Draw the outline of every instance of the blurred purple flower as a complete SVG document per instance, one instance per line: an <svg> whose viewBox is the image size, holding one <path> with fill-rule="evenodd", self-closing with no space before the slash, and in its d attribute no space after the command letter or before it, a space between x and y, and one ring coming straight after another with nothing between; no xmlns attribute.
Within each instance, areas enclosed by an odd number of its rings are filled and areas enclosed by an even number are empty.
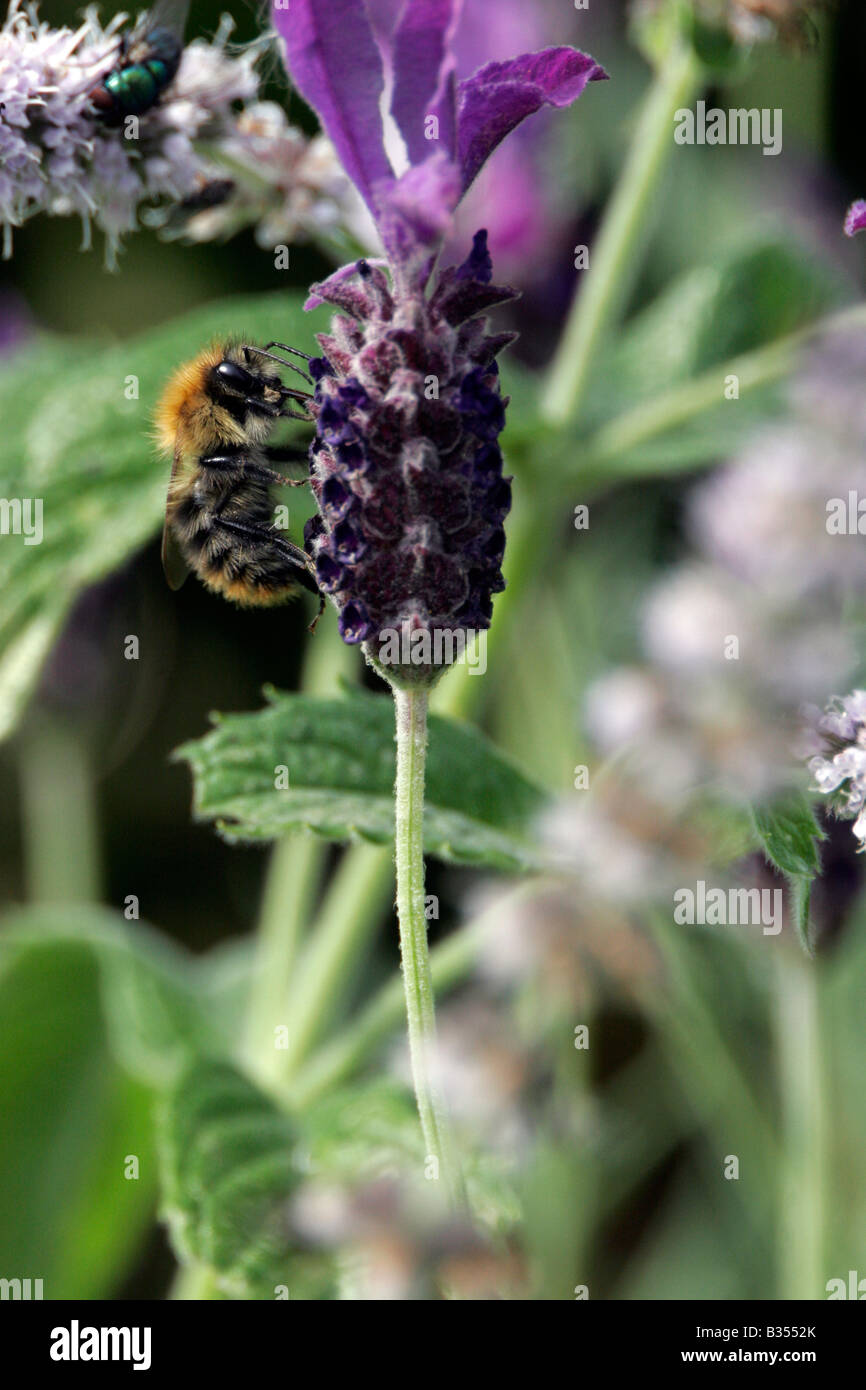
<svg viewBox="0 0 866 1390"><path fill-rule="evenodd" d="M866 229L866 200L862 199L853 202L848 211L845 219L844 228L845 233L848 237L852 237L857 233Z"/></svg>
<svg viewBox="0 0 866 1390"><path fill-rule="evenodd" d="M500 1228L494 1237L464 1216L444 1217L431 1191L435 1184L416 1179L407 1162L389 1161L386 1169L384 1148L378 1164L372 1172L351 1164L336 1178L313 1175L300 1186L292 1201L290 1219L304 1246L337 1256L340 1297L364 1301L428 1301L442 1298L444 1288L458 1300L499 1300L526 1297L528 1270L518 1247L504 1239Z"/></svg>
<svg viewBox="0 0 866 1390"><path fill-rule="evenodd" d="M363 261L342 268L315 289L307 307L327 301L339 310L330 335L319 335L326 359L314 363L316 436L311 477L320 512L306 532L320 584L338 609L344 641L364 644L367 655L399 680L428 684L452 661L442 644L415 645L420 661L383 656L383 642L427 637L489 627L492 594L502 588L503 522L511 504L497 441L505 421L495 357L512 335L488 336L480 314L514 294L493 284L485 231L478 233L464 263L441 274L428 297L428 283L459 202L493 151L522 120L545 106L565 107L605 73L592 58L569 47L553 48L482 66L467 80L457 81L453 39L458 9L457 0L408 0L397 19L393 5L374 4L371 22L362 0L337 0L329 6L294 0L290 12L275 7L274 22L283 38L289 72L300 93L314 109L374 217L388 257L390 281L381 268ZM389 153L401 145L398 171ZM386 92L390 100L387 122L381 113Z"/></svg>

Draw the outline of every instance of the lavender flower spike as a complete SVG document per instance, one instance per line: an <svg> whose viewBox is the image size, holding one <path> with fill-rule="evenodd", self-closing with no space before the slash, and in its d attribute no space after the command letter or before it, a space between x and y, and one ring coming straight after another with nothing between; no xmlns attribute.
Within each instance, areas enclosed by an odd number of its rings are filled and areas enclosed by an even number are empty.
<svg viewBox="0 0 866 1390"><path fill-rule="evenodd" d="M500 568L505 544L503 524L512 496L497 440L504 424L505 401L500 395L495 355L512 335L491 336L473 313L491 303L513 297L513 291L491 287L485 232L478 232L470 258L459 269L444 273L432 298L395 299L385 273L361 260L350 278L337 274L315 290L344 311L335 320L333 333L319 335L325 356L313 362L317 435L313 449L312 484L320 512L308 525L305 541L315 559L319 583L338 608L341 635L348 643L363 643L370 660L404 683L429 684L455 659L455 635L489 627L493 594L505 587Z"/></svg>
<svg viewBox="0 0 866 1390"><path fill-rule="evenodd" d="M849 237L853 237L857 233L866 229L866 200L861 199L855 201L850 207L846 216L844 227L845 234Z"/></svg>
<svg viewBox="0 0 866 1390"><path fill-rule="evenodd" d="M498 443L505 417L495 358L514 335L489 333L481 314L516 293L493 285L486 231L479 231L464 263L430 279L458 202L497 145L522 120L545 105L566 106L605 74L593 59L570 48L553 48L483 67L466 81L457 82L452 44L457 0L407 0L396 23L370 23L363 0L292 0L291 12L274 7L274 23L284 42L290 74L305 99L316 109L342 160L373 213L388 256L385 266L359 260L313 288L309 307L326 300L337 309L330 333L318 335L324 356L311 364L316 381L312 484L319 508L305 535L321 587L335 604L344 641L363 644L366 655L398 686L429 686L462 651L467 633L489 627L493 595L504 587L501 569L511 494ZM411 162L398 177L386 152L380 101L389 78L391 113Z"/></svg>

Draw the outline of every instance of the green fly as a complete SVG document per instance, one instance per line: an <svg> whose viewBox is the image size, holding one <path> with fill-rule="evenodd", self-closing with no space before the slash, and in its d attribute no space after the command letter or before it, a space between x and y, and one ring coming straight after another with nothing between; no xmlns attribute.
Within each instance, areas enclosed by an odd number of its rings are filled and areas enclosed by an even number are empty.
<svg viewBox="0 0 866 1390"><path fill-rule="evenodd" d="M177 73L183 50L183 37L190 0L158 0L157 5L140 18L131 32L122 37L116 65L88 95L98 118L107 126L120 126L127 116L143 114L156 104Z"/></svg>

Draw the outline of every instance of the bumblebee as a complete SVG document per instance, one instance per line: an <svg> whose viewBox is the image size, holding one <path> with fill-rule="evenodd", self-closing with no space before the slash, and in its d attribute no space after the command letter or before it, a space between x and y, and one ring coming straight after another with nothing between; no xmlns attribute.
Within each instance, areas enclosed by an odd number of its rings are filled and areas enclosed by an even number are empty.
<svg viewBox="0 0 866 1390"><path fill-rule="evenodd" d="M140 19L131 32L121 39L117 64L88 95L97 117L103 124L114 127L122 124L127 116L144 114L156 104L177 73L183 52L183 39L189 0L162 0Z"/></svg>
<svg viewBox="0 0 866 1390"><path fill-rule="evenodd" d="M288 600L303 588L320 597L320 606L313 628L324 607L309 555L274 530L270 486L304 486L309 479L288 478L270 466L276 462L307 460L305 451L295 447L277 448L267 445L277 419L289 416L306 420L307 391L285 386L270 364L293 370L309 382L306 372L270 351L273 347L305 358L298 350L274 342L260 348L233 341L215 343L175 372L165 389L156 413L156 435L161 448L173 457L161 551L163 566L170 588L177 590L193 570L209 589L242 606L272 606Z"/></svg>

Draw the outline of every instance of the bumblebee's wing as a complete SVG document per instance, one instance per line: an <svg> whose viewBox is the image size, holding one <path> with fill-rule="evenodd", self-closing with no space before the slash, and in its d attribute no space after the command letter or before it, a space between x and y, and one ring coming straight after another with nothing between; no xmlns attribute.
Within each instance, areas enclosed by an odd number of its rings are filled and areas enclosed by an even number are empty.
<svg viewBox="0 0 866 1390"><path fill-rule="evenodd" d="M161 554L162 564L168 585L173 590L178 590L183 584L189 572L189 567L172 529L167 512L162 537ZM173 483L179 471L181 453L176 447L174 454L168 492L170 500Z"/></svg>
<svg viewBox="0 0 866 1390"><path fill-rule="evenodd" d="M169 587L173 590L178 590L184 583L189 573L189 568L181 550L167 521L163 530L161 554L163 568Z"/></svg>

